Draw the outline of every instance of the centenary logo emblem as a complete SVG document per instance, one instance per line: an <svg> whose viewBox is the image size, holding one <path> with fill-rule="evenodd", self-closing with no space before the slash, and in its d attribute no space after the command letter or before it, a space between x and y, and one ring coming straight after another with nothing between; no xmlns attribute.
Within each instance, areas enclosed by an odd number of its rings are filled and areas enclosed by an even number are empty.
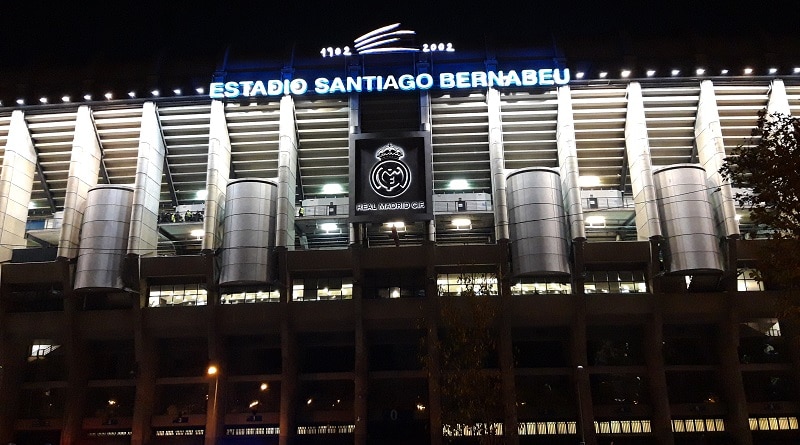
<svg viewBox="0 0 800 445"><path fill-rule="evenodd" d="M411 176L409 167L400 159L405 155L402 148L391 143L389 143L377 150L375 157L381 160L373 166L370 174L369 181L374 192L380 196L386 198L394 198L399 196L409 189L411 181Z"/></svg>

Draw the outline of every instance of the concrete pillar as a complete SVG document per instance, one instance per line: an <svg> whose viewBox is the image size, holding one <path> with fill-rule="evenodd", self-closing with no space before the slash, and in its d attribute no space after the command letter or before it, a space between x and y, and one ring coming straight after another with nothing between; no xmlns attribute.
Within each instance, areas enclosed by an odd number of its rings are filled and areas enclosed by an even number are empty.
<svg viewBox="0 0 800 445"><path fill-rule="evenodd" d="M420 93L420 115L421 119L420 124L420 130L431 132L431 98L428 90L422 90ZM427 222L427 240L432 243L435 243L436 239L436 230L435 219L434 219ZM427 63L417 63L418 69L422 69L426 70L417 72L427 72Z"/></svg>
<svg viewBox="0 0 800 445"><path fill-rule="evenodd" d="M30 351L27 349L26 345L10 337L6 332L0 331L0 397L3 401L0 405L0 444L13 443L14 431L14 424L18 414L21 387L25 370L26 357ZM4 324L0 324L1 329Z"/></svg>
<svg viewBox="0 0 800 445"><path fill-rule="evenodd" d="M648 375L648 381L652 412L651 426L655 441L658 445L674 445L675 441L672 431L671 416L666 377L664 370L663 343L663 321L660 308L653 308L653 318L645 323L644 352Z"/></svg>
<svg viewBox="0 0 800 445"><path fill-rule="evenodd" d="M368 428L368 421L369 367L369 349L368 338L363 319L363 272L360 255L353 255L354 262L353 269L353 299L355 327L354 345L355 349L354 380L354 422L355 426L354 441L355 445L363 445L367 444Z"/></svg>
<svg viewBox="0 0 800 445"><path fill-rule="evenodd" d="M134 186L132 210L128 246L128 253L145 257L157 255L158 233L157 227L162 175L166 151L156 105L152 102L145 102L143 106L139 140L137 165Z"/></svg>
<svg viewBox="0 0 800 445"><path fill-rule="evenodd" d="M625 132L625 143L635 208L635 216L637 231L637 239L645 240L662 235L656 199L655 187L652 172L652 165L641 88L639 82L631 82L628 87L627 94L627 106Z"/></svg>
<svg viewBox="0 0 800 445"><path fill-rule="evenodd" d="M786 115L791 115L791 113L786 90L784 83L782 79L775 79L771 82L767 109L768 113L780 113Z"/></svg>
<svg viewBox="0 0 800 445"><path fill-rule="evenodd" d="M579 175L578 162L573 113L569 86L558 87L557 140L557 146L560 178L561 178L562 197L570 228L570 234L573 240L586 238L584 219L581 202L581 193L579 185Z"/></svg>
<svg viewBox="0 0 800 445"><path fill-rule="evenodd" d="M726 156L719 116L713 84L710 80L702 80L695 127L695 140L699 162L705 168L710 199L717 220L718 232L721 236L738 238L740 233L736 216L735 205L731 185L724 180L719 171Z"/></svg>
<svg viewBox="0 0 800 445"><path fill-rule="evenodd" d="M749 420L746 397L744 389L738 352L739 340L739 325L736 311L731 308L719 323L717 346L720 359L719 373L727 407L726 430L734 445L753 445L753 440L749 425Z"/></svg>
<svg viewBox="0 0 800 445"><path fill-rule="evenodd" d="M133 308L134 348L136 361L135 374L136 384L135 401L132 422L131 445L146 445L150 443L152 433L151 420L153 414L156 397L156 382L158 365L157 350L155 341L149 333L146 327L145 314L148 297L147 284L145 280L140 280L139 290L140 288L139 298Z"/></svg>
<svg viewBox="0 0 800 445"><path fill-rule="evenodd" d="M499 90L490 87L487 91L487 106L489 130L489 147L491 184L492 190L496 240L509 239L509 222L506 189L506 182L501 114L500 95Z"/></svg>
<svg viewBox="0 0 800 445"><path fill-rule="evenodd" d="M286 267L287 261L287 252L285 248L277 248L279 271L279 279L282 291L280 307L282 313L280 330L282 363L279 423L279 445L294 445L297 434L297 420L296 422L298 375L298 347L291 318L292 284L292 279Z"/></svg>
<svg viewBox="0 0 800 445"><path fill-rule="evenodd" d="M80 230L86 205L88 190L97 185L102 155L96 131L89 107L84 105L78 108L68 174L62 223L59 240L58 255L60 257L72 259L78 256Z"/></svg>
<svg viewBox="0 0 800 445"><path fill-rule="evenodd" d="M498 240L501 250L501 260L498 270L498 287L500 302L500 317L497 344L501 377L501 384L504 420L503 425L504 436L503 440L506 445L519 445L519 424L516 407L516 388L513 349L513 341L511 329L511 320L513 308L511 294L511 288L508 240Z"/></svg>
<svg viewBox="0 0 800 445"><path fill-rule="evenodd" d="M427 358L426 365L428 377L428 406L430 441L430 445L440 445L444 442L442 436L443 430L441 392L440 382L441 378L441 368L438 329L439 308L441 298L438 294L437 279L437 274L434 266L429 263L426 267L426 283L425 287L426 297L424 303L425 342Z"/></svg>
<svg viewBox="0 0 800 445"><path fill-rule="evenodd" d="M202 250L214 250L221 245L221 228L224 211L227 184L230 176L231 152L231 145L228 132L223 102L215 100L211 102L209 134L208 166L206 184L207 195L205 204L204 223L204 237L202 243Z"/></svg>
<svg viewBox="0 0 800 445"><path fill-rule="evenodd" d="M573 369L573 381L578 411L576 429L579 440L584 440L586 445L598 445L594 422L594 416L590 382L588 369L587 350L587 325L585 296L574 296L575 312L571 332L570 358Z"/></svg>
<svg viewBox="0 0 800 445"><path fill-rule="evenodd" d="M295 235L295 201L298 170L298 143L293 99L290 95L286 95L281 98L280 107L279 136L278 181L278 190L276 224L276 246L281 246L294 251Z"/></svg>
<svg viewBox="0 0 800 445"><path fill-rule="evenodd" d="M10 261L13 248L22 248L26 247L25 233L28 211L36 170L37 157L22 110L13 110L11 117L0 176L0 263Z"/></svg>
<svg viewBox="0 0 800 445"><path fill-rule="evenodd" d="M61 445L71 445L80 444L82 437L82 425L87 397L88 375L88 351L79 327L79 311L78 306L81 298L73 295L65 298L64 304L66 324L65 328L64 345L66 349L67 375L66 401L65 405L64 422L61 435Z"/></svg>
<svg viewBox="0 0 800 445"><path fill-rule="evenodd" d="M358 93L351 93L349 96L349 124L348 126L350 135L360 134L360 99ZM360 225L353 223L349 223L349 245L361 244L362 240Z"/></svg>

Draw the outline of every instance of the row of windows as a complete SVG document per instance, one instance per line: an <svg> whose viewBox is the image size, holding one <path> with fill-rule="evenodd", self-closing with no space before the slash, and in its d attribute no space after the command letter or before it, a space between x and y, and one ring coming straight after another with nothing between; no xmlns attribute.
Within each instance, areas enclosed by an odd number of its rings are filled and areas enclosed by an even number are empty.
<svg viewBox="0 0 800 445"><path fill-rule="evenodd" d="M352 277L331 277L327 278L306 278L293 280L292 301L323 301L352 299L353 287ZM644 293L648 291L644 271L591 271L586 273L584 288L586 293ZM150 285L149 307L184 306L198 306L207 304L207 291L204 284L183 284L179 285ZM487 273L467 274L446 274L437 275L437 286L440 296L460 296L469 291L476 294L497 295L497 277ZM424 296L424 289L416 278L399 279L387 286L374 285L365 287L365 298L395 298ZM573 291L570 283L543 281L532 278L524 278L512 284L510 292L514 295L569 294ZM278 302L280 298L278 290L272 287L221 293L221 304ZM740 269L737 278L739 291L763 291L763 283L757 279L759 273L752 269Z"/></svg>

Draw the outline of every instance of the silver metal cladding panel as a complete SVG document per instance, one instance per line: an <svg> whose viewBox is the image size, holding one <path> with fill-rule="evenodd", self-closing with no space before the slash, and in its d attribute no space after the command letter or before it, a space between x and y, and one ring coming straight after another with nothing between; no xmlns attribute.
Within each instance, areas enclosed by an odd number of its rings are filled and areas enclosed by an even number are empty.
<svg viewBox="0 0 800 445"><path fill-rule="evenodd" d="M507 185L512 266L513 276L536 275L566 275L570 274L569 263L569 242L566 217L564 213L560 177L557 170L548 168L529 168L515 171L507 176Z"/></svg>
<svg viewBox="0 0 800 445"><path fill-rule="evenodd" d="M229 182L226 192L226 213L223 223L223 247L221 263L220 285L267 283L273 280L271 266L276 237L277 183L261 179L241 179Z"/></svg>
<svg viewBox="0 0 800 445"><path fill-rule="evenodd" d="M712 208L708 198L706 176L703 168L695 164L679 164L654 170L653 175L657 196L662 231L666 240L664 251L664 257L666 272L674 273L721 272L723 268L722 256L716 234L716 225Z"/></svg>
<svg viewBox="0 0 800 445"><path fill-rule="evenodd" d="M131 216L133 192L132 188L117 186L97 186L88 191L86 202L86 210L81 228L80 246L76 268L74 289L78 290L101 289L122 289L122 260L126 253Z"/></svg>

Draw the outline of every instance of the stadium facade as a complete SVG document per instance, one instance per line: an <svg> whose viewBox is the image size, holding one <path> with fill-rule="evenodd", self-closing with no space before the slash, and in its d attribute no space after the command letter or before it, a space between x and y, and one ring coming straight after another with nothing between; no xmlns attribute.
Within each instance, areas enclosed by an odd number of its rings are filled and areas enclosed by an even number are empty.
<svg viewBox="0 0 800 445"><path fill-rule="evenodd" d="M800 112L800 77L793 71L738 75L695 71L688 76L654 72L584 73L549 54L523 50L474 55L435 44L416 52L344 54L344 48L323 48L321 58L282 63L226 62L197 93L138 97L75 100L0 108L0 261L0 444L441 443L465 432L443 422L437 340L449 327L439 307L460 304L459 296L475 288L498 306L497 342L484 371L498 378L502 409L485 423L497 425L508 444L786 444L798 441L800 346L792 341L800 326L778 317L781 294L755 278L764 233L732 199L735 190L717 174L724 157L749 136L761 108L791 114Z"/></svg>

